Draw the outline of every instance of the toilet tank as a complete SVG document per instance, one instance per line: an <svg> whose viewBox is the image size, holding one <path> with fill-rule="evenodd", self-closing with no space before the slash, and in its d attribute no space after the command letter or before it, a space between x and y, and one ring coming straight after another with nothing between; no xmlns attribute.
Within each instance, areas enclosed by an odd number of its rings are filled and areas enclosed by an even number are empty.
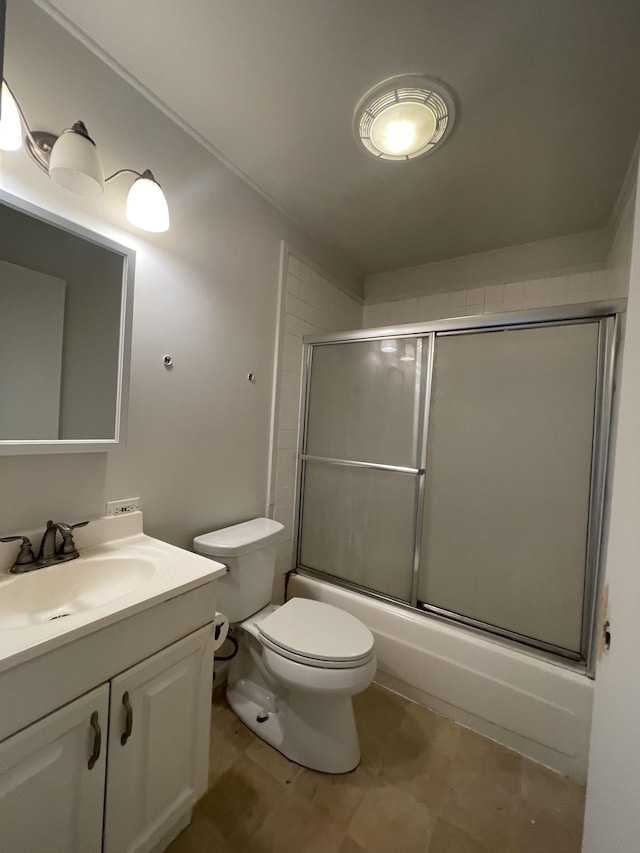
<svg viewBox="0 0 640 853"><path fill-rule="evenodd" d="M284 528L279 522L265 518L258 518L214 531L196 537L193 541L194 552L224 563L228 568L228 572L216 581L217 609L225 614L231 623L242 621L261 609L271 601L276 559L277 544Z"/></svg>

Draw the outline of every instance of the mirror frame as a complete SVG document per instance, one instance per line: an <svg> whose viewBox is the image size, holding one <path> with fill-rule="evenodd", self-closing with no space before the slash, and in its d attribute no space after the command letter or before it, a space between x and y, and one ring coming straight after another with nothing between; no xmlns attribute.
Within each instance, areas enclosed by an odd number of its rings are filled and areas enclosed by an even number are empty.
<svg viewBox="0 0 640 853"><path fill-rule="evenodd" d="M115 426L115 437L109 439L0 440L0 455L13 455L88 452L106 452L124 444L128 413L131 355L131 348L135 263L135 251L104 236L81 226L0 189L0 203L87 241L120 255L123 261L122 296L121 300L118 369Z"/></svg>

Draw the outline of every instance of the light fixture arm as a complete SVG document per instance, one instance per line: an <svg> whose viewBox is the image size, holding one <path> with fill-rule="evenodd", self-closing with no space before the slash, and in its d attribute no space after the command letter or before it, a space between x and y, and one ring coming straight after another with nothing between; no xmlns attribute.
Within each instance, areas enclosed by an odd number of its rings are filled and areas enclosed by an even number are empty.
<svg viewBox="0 0 640 853"><path fill-rule="evenodd" d="M18 112L20 119L27 141L26 149L29 154L38 167L48 174L49 170L48 157L48 153L58 137L50 133L45 135L52 138L51 144L47 141L48 150L44 151L38 141L39 131L32 132L22 109L6 79L3 77L2 81L12 97Z"/></svg>
<svg viewBox="0 0 640 853"><path fill-rule="evenodd" d="M137 178L142 176L142 174L135 170L127 168L117 170L117 171L105 178L105 183L107 183L120 176L120 175L127 174L135 175Z"/></svg>
<svg viewBox="0 0 640 853"><path fill-rule="evenodd" d="M147 169L142 173L132 169L125 168L116 171L105 179L105 183L109 182L123 174L129 174L134 175L138 178L143 178L155 181L157 183L156 179L155 179L151 170Z"/></svg>

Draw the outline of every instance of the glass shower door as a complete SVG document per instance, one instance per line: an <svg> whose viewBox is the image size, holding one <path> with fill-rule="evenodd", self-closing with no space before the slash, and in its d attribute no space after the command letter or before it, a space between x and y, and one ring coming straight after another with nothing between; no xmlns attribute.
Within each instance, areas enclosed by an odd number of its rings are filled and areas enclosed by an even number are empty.
<svg viewBox="0 0 640 853"><path fill-rule="evenodd" d="M418 599L428 609L456 617L579 658L582 647L591 473L598 366L599 322L589 322L436 336L428 437L425 496Z"/></svg>
<svg viewBox="0 0 640 853"><path fill-rule="evenodd" d="M405 602L411 602L414 587L416 514L420 469L423 346L421 339L328 343L313 348L303 462L298 564Z"/></svg>
<svg viewBox="0 0 640 853"><path fill-rule="evenodd" d="M592 666L596 627L595 610L605 505L605 484L615 356L616 312L555 310L555 316L440 321L413 329L405 339L366 338L367 332L315 340L309 345L297 536L297 567L334 582Z"/></svg>

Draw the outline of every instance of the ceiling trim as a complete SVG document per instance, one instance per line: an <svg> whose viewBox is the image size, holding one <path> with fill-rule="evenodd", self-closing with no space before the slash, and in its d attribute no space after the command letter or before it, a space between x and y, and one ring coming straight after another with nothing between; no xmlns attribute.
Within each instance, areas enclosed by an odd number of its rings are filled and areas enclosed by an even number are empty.
<svg viewBox="0 0 640 853"><path fill-rule="evenodd" d="M312 237L303 224L258 184L205 138L191 125L152 92L136 77L129 72L113 57L47 0L35 0L36 4L96 56L199 144L280 213L308 236ZM350 263L357 266L351 258L344 256Z"/></svg>

